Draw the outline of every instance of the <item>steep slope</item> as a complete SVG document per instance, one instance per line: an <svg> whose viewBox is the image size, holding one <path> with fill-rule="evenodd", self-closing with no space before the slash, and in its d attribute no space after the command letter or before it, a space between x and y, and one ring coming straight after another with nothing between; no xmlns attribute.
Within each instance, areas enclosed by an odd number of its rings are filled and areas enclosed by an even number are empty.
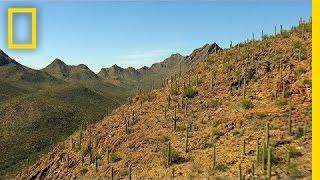
<svg viewBox="0 0 320 180"><path fill-rule="evenodd" d="M16 179L104 179L112 177L125 178L130 175L135 179L167 179L171 178L184 179L190 178L207 179L238 179L240 174L247 179L251 176L254 165L254 177L265 178L269 173L262 167L271 166L271 179L299 178L311 179L311 43L311 23L303 23L289 32L285 31L275 37L269 37L265 36L263 41L253 41L209 55L198 62L180 78L161 89L135 97L131 104L124 105L116 109L101 122L75 133L36 163L17 175ZM263 148L269 145L270 151ZM186 129L188 129L188 138L186 138ZM168 151L168 142L170 142L170 151Z"/></svg>
<svg viewBox="0 0 320 180"><path fill-rule="evenodd" d="M47 68L48 72L40 70L35 70L22 65L15 61L2 51L0 51L0 140L0 176L0 180L6 174L15 173L20 167L28 162L33 162L38 159L38 155L47 151L58 142L69 136L78 128L78 124L82 122L95 122L101 119L106 112L107 108L111 110L125 101L128 93L121 88L101 81L91 70L84 65L72 66L67 66L61 61L55 60L53 64ZM65 73L69 76L59 76L59 73Z"/></svg>

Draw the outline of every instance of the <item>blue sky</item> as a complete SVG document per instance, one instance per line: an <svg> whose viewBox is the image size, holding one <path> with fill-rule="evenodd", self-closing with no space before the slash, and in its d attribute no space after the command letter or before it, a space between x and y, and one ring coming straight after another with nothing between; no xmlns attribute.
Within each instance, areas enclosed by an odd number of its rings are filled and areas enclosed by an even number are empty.
<svg viewBox="0 0 320 180"><path fill-rule="evenodd" d="M177 52L183 55L189 55L193 49L200 47L206 43L216 42L223 47L229 46L230 41L239 42L251 37L253 32L258 36L262 30L267 33L272 33L275 25L280 26L281 23L285 29L298 23L299 18L309 19L311 12L311 0L267 0L203 1L128 1L115 2L101 0L97 1L65 1L57 0L43 1L8 1L0 1L0 48L24 65L37 69L43 68L56 58L60 58L68 64L85 64L97 73L102 67L108 67L115 64L125 67L131 66L136 67L149 66L153 63L161 61L172 54ZM7 7L36 7L38 11L38 42L36 50L7 50ZM17 34L15 38L24 40L30 31L26 18L16 18Z"/></svg>

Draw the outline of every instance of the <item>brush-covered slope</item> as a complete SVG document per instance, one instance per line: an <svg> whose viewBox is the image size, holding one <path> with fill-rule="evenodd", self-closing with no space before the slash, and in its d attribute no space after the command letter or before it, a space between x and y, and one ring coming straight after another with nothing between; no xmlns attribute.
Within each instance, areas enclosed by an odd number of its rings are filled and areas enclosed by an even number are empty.
<svg viewBox="0 0 320 180"><path fill-rule="evenodd" d="M263 41L250 42L209 55L196 63L191 70L185 73L182 77L160 89L133 98L132 102L115 109L111 114L95 125L86 128L74 134L58 145L49 153L45 155L36 163L17 175L16 179L110 179L112 173L115 178L128 178L130 172L134 179L168 179L172 177L178 179L194 178L199 179L239 179L240 169L242 175L248 178L252 172L251 169L254 165L254 175L260 179L267 176L267 171L263 169L263 161L266 169L271 164L271 179L302 178L311 180L311 23L301 25L289 32L285 31L275 37L264 37ZM267 150L263 151L268 143L271 150L269 164ZM170 161L168 165L168 142L170 142ZM188 130L188 143L186 147L186 126Z"/></svg>
<svg viewBox="0 0 320 180"><path fill-rule="evenodd" d="M44 71L31 69L20 64L11 58L1 50L0 52L0 153L0 179L17 171L21 166L35 161L41 153L47 152L49 148L67 137L76 130L81 122L95 122L104 117L107 109L111 109L123 103L128 95L122 88L98 80L97 76L85 66L81 65L69 68L72 80L68 79L64 79L58 76L55 77Z"/></svg>

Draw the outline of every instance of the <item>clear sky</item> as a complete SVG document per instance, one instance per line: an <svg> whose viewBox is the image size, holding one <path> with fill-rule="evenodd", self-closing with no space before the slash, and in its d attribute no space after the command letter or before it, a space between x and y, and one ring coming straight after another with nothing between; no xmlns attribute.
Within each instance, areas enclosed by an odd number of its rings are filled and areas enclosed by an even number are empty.
<svg viewBox="0 0 320 180"><path fill-rule="evenodd" d="M40 69L51 63L52 59L59 58L68 64L85 64L96 73L103 67L108 67L115 64L125 67L131 66L136 67L149 66L153 63L161 61L172 54L177 52L183 55L189 55L193 49L200 47L206 43L216 42L223 47L229 46L230 41L239 42L252 37L253 32L259 37L262 29L267 33L273 33L275 25L287 28L297 24L300 17L308 20L311 15L311 0L245 0L181 1L123 1L119 2L111 1L74 1L51 0L47 1L0 1L0 48L21 63L32 68ZM36 7L38 11L38 42L36 50L7 50L7 7ZM20 32L14 38L21 39L28 34L30 26L21 18L15 27L20 27L14 32Z"/></svg>

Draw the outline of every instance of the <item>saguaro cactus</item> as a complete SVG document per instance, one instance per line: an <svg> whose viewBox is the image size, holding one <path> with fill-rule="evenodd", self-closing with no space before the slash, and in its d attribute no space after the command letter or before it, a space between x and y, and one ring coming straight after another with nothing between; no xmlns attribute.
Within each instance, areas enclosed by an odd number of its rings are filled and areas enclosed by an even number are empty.
<svg viewBox="0 0 320 180"><path fill-rule="evenodd" d="M269 124L267 121L265 128L265 138L266 148L270 147L269 146Z"/></svg>
<svg viewBox="0 0 320 180"><path fill-rule="evenodd" d="M114 180L114 169L115 168L111 167L111 180Z"/></svg>
<svg viewBox="0 0 320 180"><path fill-rule="evenodd" d="M246 156L246 142L247 141L243 140L243 155Z"/></svg>
<svg viewBox="0 0 320 180"><path fill-rule="evenodd" d="M188 150L188 140L189 132L189 128L187 124L186 126L186 133L185 137L186 135L185 140L185 151L187 154Z"/></svg>
<svg viewBox="0 0 320 180"><path fill-rule="evenodd" d="M217 146L213 145L213 169L216 165L216 147Z"/></svg>
<svg viewBox="0 0 320 180"><path fill-rule="evenodd" d="M130 164L128 168L128 179L131 180L132 178L132 173L131 175L132 171L132 165Z"/></svg>
<svg viewBox="0 0 320 180"><path fill-rule="evenodd" d="M107 151L107 162L109 165L110 161L110 150L108 146Z"/></svg>
<svg viewBox="0 0 320 180"><path fill-rule="evenodd" d="M176 107L175 105L174 108L174 116L172 117L173 123L173 130L176 131L176 126L178 118L176 114L176 110L177 112Z"/></svg>
<svg viewBox="0 0 320 180"><path fill-rule="evenodd" d="M258 166L260 159L260 149L258 140L257 139L256 152L256 163Z"/></svg>
<svg viewBox="0 0 320 180"><path fill-rule="evenodd" d="M169 141L167 145L167 164L170 165L171 165L171 142Z"/></svg>
<svg viewBox="0 0 320 180"><path fill-rule="evenodd" d="M246 92L246 79L244 74L243 79L243 100L245 100Z"/></svg>
<svg viewBox="0 0 320 180"><path fill-rule="evenodd" d="M271 149L269 146L268 151L268 158L267 165L268 163L267 168L267 179L270 180L271 180Z"/></svg>
<svg viewBox="0 0 320 180"><path fill-rule="evenodd" d="M239 170L239 180L243 180L242 171L241 163L240 162L238 166Z"/></svg>
<svg viewBox="0 0 320 180"><path fill-rule="evenodd" d="M95 157L95 166L97 173L98 171L98 159L96 155Z"/></svg>
<svg viewBox="0 0 320 180"><path fill-rule="evenodd" d="M292 133L292 98L290 95L289 102L289 115L288 122L289 120L288 125L288 132L290 136Z"/></svg>

